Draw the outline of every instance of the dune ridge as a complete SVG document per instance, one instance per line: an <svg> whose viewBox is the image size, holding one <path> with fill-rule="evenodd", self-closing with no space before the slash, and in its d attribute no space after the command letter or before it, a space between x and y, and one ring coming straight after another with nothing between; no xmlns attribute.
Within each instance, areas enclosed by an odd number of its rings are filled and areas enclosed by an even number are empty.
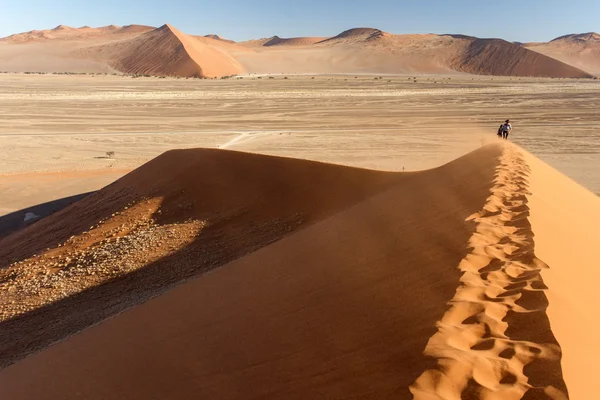
<svg viewBox="0 0 600 400"><path fill-rule="evenodd" d="M59 40L63 41L74 40L88 40L107 35L108 34L113 35L117 39L123 36L141 34L156 29L155 27L134 24L121 27L113 25L103 27L93 28L87 26L83 26L79 28L74 28L63 25L60 25L52 29L46 30L34 30L22 33L14 34L4 38L0 38L0 42L21 44L39 41L48 41Z"/></svg>
<svg viewBox="0 0 600 400"><path fill-rule="evenodd" d="M505 146L497 170L495 184L483 209L469 218L478 224L470 241L471 252L458 265L463 274L459 288L450 303L450 308L438 324L438 332L430 339L424 353L437 359L438 366L423 373L410 388L415 399L496 398L506 399L537 398L568 399L567 389L562 377L560 347L551 330L546 311L548 300L545 293L548 289L541 275L549 267L536 257L531 226L528 221L529 209L527 200L529 168L522 154L514 146Z"/></svg>
<svg viewBox="0 0 600 400"><path fill-rule="evenodd" d="M192 149L167 152L98 192L0 241L0 284L5 295L16 288L21 297L11 300L1 299L2 338L14 338L0 343L1 364L5 365L31 352L167 290L172 285L243 256L405 179L408 175L365 170L321 163L210 149ZM30 316L23 322L18 318L29 312Z"/></svg>
<svg viewBox="0 0 600 400"><path fill-rule="evenodd" d="M536 52L553 58L574 66L591 74L600 76L600 34L593 32L588 33L564 35L546 43L527 43L523 45L529 49Z"/></svg>
<svg viewBox="0 0 600 400"><path fill-rule="evenodd" d="M497 39L473 39L467 46L459 59L453 63L455 69L468 73L492 75L517 76L560 77L567 77L590 78L591 74L582 70L550 57L532 51L516 44Z"/></svg>
<svg viewBox="0 0 600 400"><path fill-rule="evenodd" d="M321 195L309 200L302 196L291 205L292 209L321 202L333 194L347 202L339 203L326 215L322 214L310 225L233 262L204 275L0 371L0 395L15 399L36 397L65 399L78 395L88 398L189 398L195 396L220 399L345 397L410 398L409 386L432 361L421 354L429 337L435 333L435 322L441 318L461 276L456 266L465 255L474 224L466 219L482 207L490 190L501 148L489 145L437 169L416 173L396 174L385 190L364 192L366 197L350 200L333 185L323 186L314 183L326 170L339 171L338 167L288 160L293 165L315 166L315 174L304 176L303 190L322 188ZM33 332L6 331L6 322L1 337L18 338L32 347ZM77 312L63 301L56 306L72 319L88 315L92 312ZM201 191L222 199L236 199L222 191L231 185L221 185L219 191ZM42 314L62 325L63 321L54 309L44 309ZM169 260L191 263L198 258L183 256L184 252ZM110 296L111 302L130 293L122 287ZM251 155L223 151L223 155L241 160ZM280 186L291 180L280 174L277 193L287 193ZM37 320L34 334L44 334L44 322ZM15 320L13 327L22 326L28 315ZM170 268L160 268L153 273L165 275ZM271 207L285 202L277 198L271 201ZM256 210L261 204L244 198ZM27 384L30 376L36 376L36 385ZM257 233L236 234L237 240ZM184 215L202 215L188 209ZM145 282L137 280L136 287L145 287ZM220 243L229 248L235 241ZM162 214L171 221L166 208ZM263 188L257 193L272 194ZM181 158L181 152L171 156Z"/></svg>
<svg viewBox="0 0 600 400"><path fill-rule="evenodd" d="M237 74L243 71L241 65L224 51L216 45L219 41L214 39L189 37L170 25L166 24L159 28L136 37L128 41L122 41L115 45L109 44L96 47L87 51L102 54L106 57L106 52L110 54L110 63L112 67L124 73L194 77L214 77Z"/></svg>
<svg viewBox="0 0 600 400"><path fill-rule="evenodd" d="M594 46L600 42L591 34L563 38L540 47L514 44L498 39L480 39L463 35L445 35L425 34L395 35L373 28L358 28L350 29L330 38L312 37L282 38L278 36L236 43L222 38L215 34L203 36L186 35L167 23L158 29L133 25L121 27L111 25L99 28L75 28L60 26L51 30L26 32L0 39L6 46L21 45L19 55L26 65L27 53L33 66L38 62L40 51L46 49L50 56L60 55L61 64L66 68L84 60L107 65L123 73L193 77L219 77L235 75L245 72L262 74L301 73L325 74L338 73L386 73L390 74L419 73L459 73L511 76L589 78L600 63ZM579 48L576 56L563 57L544 50L548 46L558 49L567 40L571 49Z"/></svg>

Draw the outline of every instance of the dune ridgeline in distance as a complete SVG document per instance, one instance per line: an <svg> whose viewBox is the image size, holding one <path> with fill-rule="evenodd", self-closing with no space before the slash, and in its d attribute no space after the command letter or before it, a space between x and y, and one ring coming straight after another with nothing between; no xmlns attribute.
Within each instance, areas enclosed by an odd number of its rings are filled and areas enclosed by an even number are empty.
<svg viewBox="0 0 600 400"><path fill-rule="evenodd" d="M312 37L282 38L277 36L237 43L214 34L196 36L183 33L171 25L166 24L158 28L140 25L72 28L62 25L50 30L38 30L12 35L0 40L0 70L11 72L88 72L138 74L143 75L212 78L244 74L324 74L379 73L383 74L426 73L462 73L488 75L575 78L588 78L600 73L600 35L593 33L565 36L546 43L513 43L498 39L482 39L461 35L415 34L397 35L370 28L351 29L333 37Z"/></svg>

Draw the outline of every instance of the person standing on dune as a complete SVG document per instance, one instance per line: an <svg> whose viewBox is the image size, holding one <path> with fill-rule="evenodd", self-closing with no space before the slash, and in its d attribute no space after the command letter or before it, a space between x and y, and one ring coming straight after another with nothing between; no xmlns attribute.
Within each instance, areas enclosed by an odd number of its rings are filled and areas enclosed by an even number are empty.
<svg viewBox="0 0 600 400"><path fill-rule="evenodd" d="M509 134L512 130L512 126L509 121L508 118L502 126L502 138L506 140L507 140Z"/></svg>

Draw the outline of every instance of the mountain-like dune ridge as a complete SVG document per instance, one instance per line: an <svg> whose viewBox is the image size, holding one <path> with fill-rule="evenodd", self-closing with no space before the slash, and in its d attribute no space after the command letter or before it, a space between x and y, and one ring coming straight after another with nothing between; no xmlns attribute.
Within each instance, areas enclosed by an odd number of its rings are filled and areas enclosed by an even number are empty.
<svg viewBox="0 0 600 400"><path fill-rule="evenodd" d="M80 54L100 54L106 58L108 53L109 62L112 67L124 73L192 77L215 77L238 74L243 71L242 66L232 57L219 47L228 44L214 39L199 37L191 37L182 33L170 25L165 25L157 29L146 33L127 41L121 41L116 44L106 44L85 50Z"/></svg>
<svg viewBox="0 0 600 400"><path fill-rule="evenodd" d="M547 43L528 43L523 46L529 49L553 58L588 72L588 73L600 76L600 34L593 32L581 34L572 34L559 37Z"/></svg>
<svg viewBox="0 0 600 400"><path fill-rule="evenodd" d="M74 28L62 25L49 30L37 30L16 34L0 39L0 42L13 43L24 43L35 42L41 40L74 40L91 39L109 34L115 35L115 37L127 35L134 35L148 32L157 28L143 25L130 25L119 27L115 25L93 28L86 26L78 28Z"/></svg>
<svg viewBox="0 0 600 400"><path fill-rule="evenodd" d="M327 38L321 37L304 37L286 38L282 38L275 36L262 45L268 47L271 46L302 46L311 45L317 43L326 39Z"/></svg>
<svg viewBox="0 0 600 400"><path fill-rule="evenodd" d="M590 74L565 63L544 55L534 52L516 44L497 39L474 39L468 45L453 66L457 70L469 73L492 75L524 76L559 77L569 77L590 78Z"/></svg>
<svg viewBox="0 0 600 400"><path fill-rule="evenodd" d="M124 73L159 75L173 75L185 77L222 77L246 72L255 73L388 73L392 74L413 73L452 73L461 72L473 74L546 77L592 77L590 73L528 49L523 46L497 39L479 39L462 35L393 35L374 28L358 28L347 30L332 38L305 37L293 38L274 37L237 43L219 38L187 35L167 24L157 29L141 26L89 28L75 28L60 26L50 31L34 31L1 39L10 56L10 45L30 46L32 65L44 58L44 48L57 64L69 68L69 57L73 60L72 64L105 70L108 66ZM27 65L27 53L22 46L17 54L23 59L16 63L7 56L4 67L0 60L0 67L10 71L10 65ZM34 65L26 70L37 71ZM594 56L586 55L593 62ZM68 52L69 42L73 48Z"/></svg>

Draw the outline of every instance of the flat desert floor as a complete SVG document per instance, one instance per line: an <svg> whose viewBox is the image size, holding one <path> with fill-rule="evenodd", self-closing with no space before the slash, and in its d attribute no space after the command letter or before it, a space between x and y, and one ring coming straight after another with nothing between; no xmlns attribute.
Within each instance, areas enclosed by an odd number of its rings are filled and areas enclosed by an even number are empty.
<svg viewBox="0 0 600 400"><path fill-rule="evenodd" d="M496 128L509 117L515 130L510 138L595 193L600 193L600 112L600 80L506 78L459 75L447 76L250 76L220 80L137 78L107 75L84 76L0 74L0 216L39 204L99 189L166 150L177 148L220 148L322 161L376 169L399 171L419 170L438 166L495 139Z"/></svg>

